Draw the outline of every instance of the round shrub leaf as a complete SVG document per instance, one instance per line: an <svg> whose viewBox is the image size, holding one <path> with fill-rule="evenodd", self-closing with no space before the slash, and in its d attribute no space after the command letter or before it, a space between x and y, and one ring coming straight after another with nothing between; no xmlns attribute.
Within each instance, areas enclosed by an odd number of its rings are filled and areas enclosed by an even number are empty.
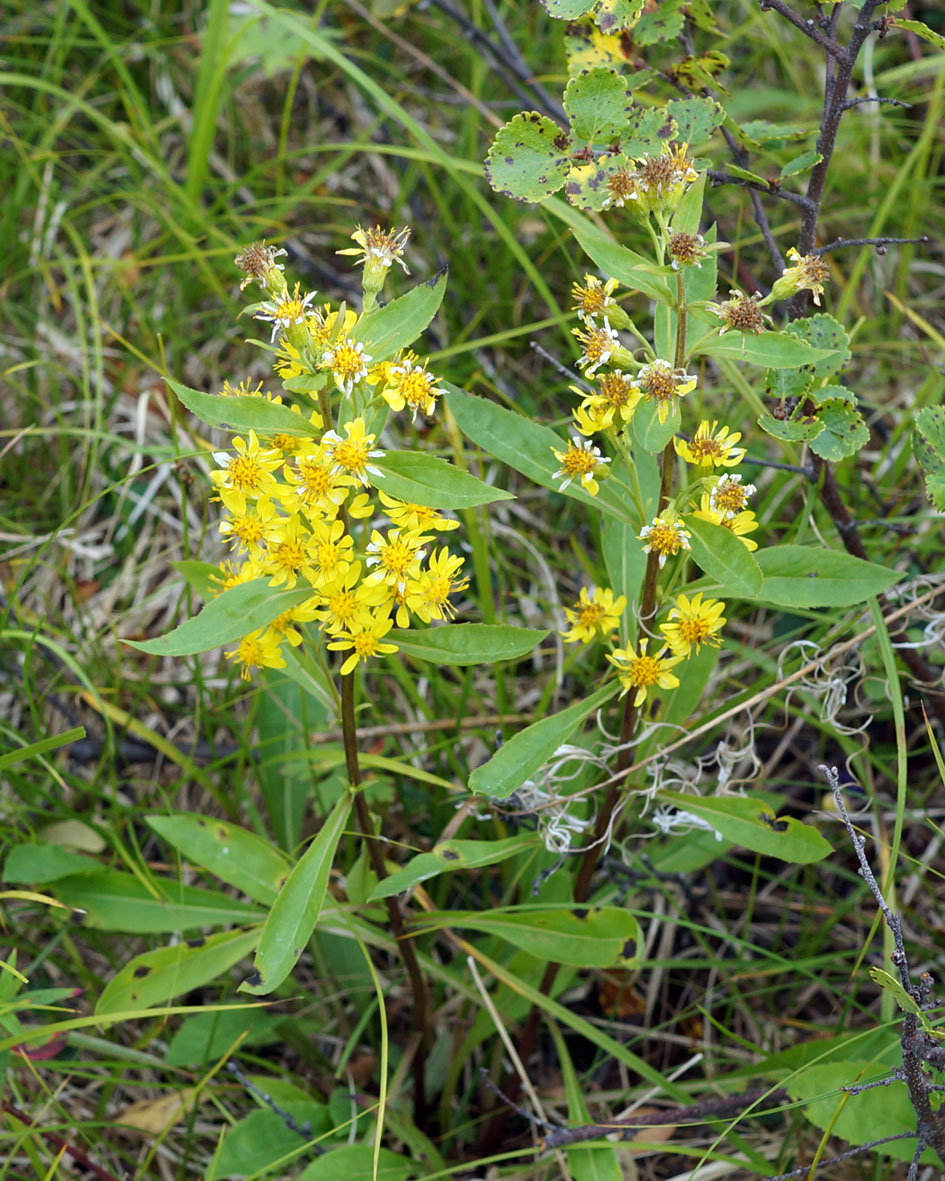
<svg viewBox="0 0 945 1181"><path fill-rule="evenodd" d="M571 146L569 134L550 119L534 111L519 114L501 128L496 135L485 162L485 174L493 189L519 201L539 202L549 197L563 185L571 165L569 155Z"/></svg>

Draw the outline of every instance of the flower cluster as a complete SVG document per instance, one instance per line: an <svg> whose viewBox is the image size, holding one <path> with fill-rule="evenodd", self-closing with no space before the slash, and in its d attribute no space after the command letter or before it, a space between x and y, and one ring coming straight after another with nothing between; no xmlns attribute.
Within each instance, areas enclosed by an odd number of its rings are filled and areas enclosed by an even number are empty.
<svg viewBox="0 0 945 1181"><path fill-rule="evenodd" d="M301 624L314 623L327 635L327 649L343 653L342 676L372 657L398 650L385 638L392 627L451 620L456 612L450 597L467 586L462 560L436 539L459 525L438 510L395 498L374 487L384 455L370 426L389 409L432 414L439 391L436 378L409 352L375 366L354 332L358 317L349 310L342 319L330 306L314 307L315 293L290 292L276 258L283 252L258 243L236 258L248 281L258 281L269 297L253 308L253 315L272 324L277 372L284 378L306 378L320 403L308 415L295 406L299 427L263 437L252 431L233 439L232 450L214 454L217 466L209 475L224 510L219 532L232 553L221 568L220 589L263 577L272 588L306 588L312 593L266 626L243 637L226 656L239 664L244 680L257 668L285 668L284 646L302 644ZM388 235L377 229L353 234L364 264L371 283L399 257L410 231ZM222 394L280 401L249 380L236 387L226 384Z"/></svg>

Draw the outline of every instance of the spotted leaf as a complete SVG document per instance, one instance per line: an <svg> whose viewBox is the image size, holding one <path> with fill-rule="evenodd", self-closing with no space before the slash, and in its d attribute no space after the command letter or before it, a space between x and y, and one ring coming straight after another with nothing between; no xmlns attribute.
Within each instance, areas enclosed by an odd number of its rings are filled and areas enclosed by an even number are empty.
<svg viewBox="0 0 945 1181"><path fill-rule="evenodd" d="M626 81L618 74L608 68L594 68L569 81L564 96L564 106L570 120L572 133L575 141L592 146L602 147L614 142L627 132L630 107Z"/></svg>
<svg viewBox="0 0 945 1181"><path fill-rule="evenodd" d="M675 99L668 102L665 108L676 124L675 138L680 142L695 146L707 141L724 120L725 112L720 105L712 100L694 97L686 99Z"/></svg>
<svg viewBox="0 0 945 1181"><path fill-rule="evenodd" d="M568 175L565 192L571 204L580 208L598 211L604 208L612 194L608 182L616 174L631 167L633 163L624 154L619 153L612 155L604 156L588 164L573 166Z"/></svg>
<svg viewBox="0 0 945 1181"><path fill-rule="evenodd" d="M485 163L485 173L494 190L520 201L541 202L563 186L571 165L569 154L571 146L569 135L554 122L536 112L525 112L516 116L498 131Z"/></svg>
<svg viewBox="0 0 945 1181"><path fill-rule="evenodd" d="M607 34L619 33L632 27L636 24L644 5L644 0L600 0L595 13L595 20L602 33Z"/></svg>
<svg viewBox="0 0 945 1181"><path fill-rule="evenodd" d="M869 431L859 411L846 398L834 397L822 401L816 410L816 418L824 424L824 431L811 441L811 449L822 458L829 461L837 461L855 454L869 441Z"/></svg>
<svg viewBox="0 0 945 1181"><path fill-rule="evenodd" d="M676 39L682 30L684 19L683 7L685 0L658 0L637 22L634 29L634 40L640 47Z"/></svg>
<svg viewBox="0 0 945 1181"><path fill-rule="evenodd" d="M630 114L628 135L620 144L620 150L628 156L655 155L661 153L664 143L677 139L677 126L671 114L664 108L646 108L639 106L633 106Z"/></svg>

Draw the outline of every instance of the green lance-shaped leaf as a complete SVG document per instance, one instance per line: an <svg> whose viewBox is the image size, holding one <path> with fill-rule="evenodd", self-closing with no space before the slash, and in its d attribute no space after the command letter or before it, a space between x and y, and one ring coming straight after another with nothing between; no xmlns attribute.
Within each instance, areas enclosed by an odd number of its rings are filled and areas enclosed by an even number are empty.
<svg viewBox="0 0 945 1181"><path fill-rule="evenodd" d="M627 511L618 490L603 482L596 497L592 497L575 482L562 489L561 479L553 475L561 466L551 450L567 451L567 442L554 431L537 423L532 419L443 382L447 392L446 403L460 428L470 441L534 482L623 520L627 520Z"/></svg>
<svg viewBox="0 0 945 1181"><path fill-rule="evenodd" d="M389 451L375 464L382 474L373 478L372 483L391 495L412 503L439 509L464 509L503 500L514 499L512 494L486 484L462 469L439 457L411 451Z"/></svg>
<svg viewBox="0 0 945 1181"><path fill-rule="evenodd" d="M485 162L485 174L494 190L520 201L540 202L555 193L565 182L570 166L570 139L569 134L548 118L536 112L522 112L498 130Z"/></svg>
<svg viewBox="0 0 945 1181"><path fill-rule="evenodd" d="M703 212L705 187L708 173L702 171L685 192L673 216L673 230L694 235L698 234ZM701 270L705 265L705 259L699 268L686 268L686 271L693 270Z"/></svg>
<svg viewBox="0 0 945 1181"><path fill-rule="evenodd" d="M42 885L80 874L91 874L106 872L107 867L98 861L60 845L26 843L13 846L5 860L2 877L7 885Z"/></svg>
<svg viewBox="0 0 945 1181"><path fill-rule="evenodd" d="M442 665L459 666L494 663L504 660L517 660L526 655L549 634L548 630L523 628L506 625L493 625L470 623L460 623L422 629L391 630L385 639L398 645L400 651L415 658Z"/></svg>
<svg viewBox="0 0 945 1181"><path fill-rule="evenodd" d="M439 309L446 288L447 272L445 268L427 282L414 287L411 291L380 308L376 308L362 317L353 330L352 336L363 344L365 352L375 364L388 359L412 343L426 329Z"/></svg>
<svg viewBox="0 0 945 1181"><path fill-rule="evenodd" d="M305 438L319 438L322 432L321 427L314 426L304 414L297 413L286 406L264 398L245 395L227 396L203 393L189 388L166 376L165 381L183 405L207 425L245 433L253 429L260 436L282 434Z"/></svg>
<svg viewBox="0 0 945 1181"><path fill-rule="evenodd" d="M662 152L663 146L677 138L677 127L675 121L666 108L634 105L630 111L628 132L619 145L620 150L628 156L658 155Z"/></svg>
<svg viewBox="0 0 945 1181"><path fill-rule="evenodd" d="M223 975L237 962L252 951L260 935L260 928L247 931L233 930L146 952L127 963L107 985L95 1006L95 1013L103 1015L164 1005L171 999L203 986Z"/></svg>
<svg viewBox="0 0 945 1181"><path fill-rule="evenodd" d="M98 929L139 933L173 932L214 925L244 923L263 918L261 912L222 893L156 878L147 883L131 873L107 869L102 872L63 878L56 883L56 892L64 903L85 912L84 924Z"/></svg>
<svg viewBox="0 0 945 1181"><path fill-rule="evenodd" d="M728 331L723 336L713 333L701 341L690 357L701 355L725 357L771 368L792 368L830 358L834 355L829 349L813 348L793 334L767 331L754 335L743 334L736 331Z"/></svg>
<svg viewBox="0 0 945 1181"><path fill-rule="evenodd" d="M945 407L928 407L918 411L912 437L914 452L923 470L928 498L938 512L945 512Z"/></svg>
<svg viewBox="0 0 945 1181"><path fill-rule="evenodd" d="M705 573L720 583L724 594L731 597L757 597L761 591L764 579L761 569L752 554L740 539L728 528L688 515L685 519L685 526L691 533L690 543L693 557Z"/></svg>
<svg viewBox="0 0 945 1181"><path fill-rule="evenodd" d="M783 166L780 172L782 178L798 175L808 171L821 162L823 158L819 152L813 151L807 151L794 158Z"/></svg>
<svg viewBox="0 0 945 1181"><path fill-rule="evenodd" d="M833 317L825 313L819 313L812 316L796 320L785 326L784 332L806 342L817 350L821 350L825 355L810 358L814 363L813 376L819 378L829 377L839 372L849 364L852 355L849 335L843 325Z"/></svg>
<svg viewBox="0 0 945 1181"><path fill-rule="evenodd" d="M816 418L793 420L779 420L769 413L763 413L757 420L758 425L769 434L778 439L789 442L805 442L816 438L825 428L825 424ZM785 370L783 371L772 371L778 373L789 373L793 371Z"/></svg>
<svg viewBox="0 0 945 1181"><path fill-rule="evenodd" d="M238 889L255 900L266 905L273 904L291 869L291 863L270 841L229 822L193 813L180 813L171 815L152 815L145 818L151 828L189 861Z"/></svg>
<svg viewBox="0 0 945 1181"><path fill-rule="evenodd" d="M379 883L371 893L369 901L398 894L442 873L479 868L501 863L523 852L542 847L538 833L528 833L506 839L493 841L449 840L438 843L430 852L417 855L404 866Z"/></svg>
<svg viewBox="0 0 945 1181"><path fill-rule="evenodd" d="M903 577L902 573L858 558L841 551L794 545L781 545L758 551L757 563L764 574L764 585L755 598L786 607L814 608L854 606L883 593Z"/></svg>
<svg viewBox="0 0 945 1181"><path fill-rule="evenodd" d="M573 20L590 12L597 5L597 0L542 0L542 5L552 18L566 20Z"/></svg>
<svg viewBox="0 0 945 1181"><path fill-rule="evenodd" d="M740 126L740 131L750 142L750 146L757 147L764 145L773 150L782 148L789 142L805 139L810 133L810 127L805 124L774 123L767 120L755 120L746 122Z"/></svg>
<svg viewBox="0 0 945 1181"><path fill-rule="evenodd" d="M506 910L429 912L415 917L414 923L426 929L445 927L475 930L500 937L540 959L587 968L603 968L615 966L630 968L638 965L642 944L639 924L626 908L608 907L547 908L522 906Z"/></svg>
<svg viewBox="0 0 945 1181"><path fill-rule="evenodd" d="M563 104L570 121L572 134L576 143L589 146L604 147L619 139L627 131L630 106L626 82L621 75L607 68L594 68L569 81L565 90Z"/></svg>
<svg viewBox="0 0 945 1181"><path fill-rule="evenodd" d="M907 993L901 982L884 970L875 966L869 968L869 974L871 978L878 986L892 995L902 1011L918 1016L928 1030L930 1026L928 1019L922 1011L918 1002Z"/></svg>
<svg viewBox="0 0 945 1181"><path fill-rule="evenodd" d="M869 430L859 411L845 399L837 397L825 399L819 404L815 413L818 420L824 424L824 430L810 442L811 450L825 460L836 462L858 453L869 440Z"/></svg>
<svg viewBox="0 0 945 1181"><path fill-rule="evenodd" d="M645 401L640 403L634 413L632 424L633 435L639 444L650 454L661 453L679 428L681 421L681 413L678 403L667 416L665 422L661 423L659 419L659 407L655 401Z"/></svg>
<svg viewBox="0 0 945 1181"><path fill-rule="evenodd" d="M537 722L514 735L485 763L475 769L469 779L469 789L476 794L494 798L506 798L519 788L546 762L553 756L558 747L566 743L589 715L615 695L620 686L615 681L600 687L595 693L560 712Z"/></svg>
<svg viewBox="0 0 945 1181"><path fill-rule="evenodd" d="M669 306L674 304L675 298L663 276L655 273L652 262L617 242L589 222L579 227L570 227L580 246L592 261L607 275L613 278L632 291L638 291L659 303Z"/></svg>
<svg viewBox="0 0 945 1181"><path fill-rule="evenodd" d="M601 32L606 35L616 34L632 27L636 22L643 8L645 0L600 0L594 15L595 21Z"/></svg>
<svg viewBox="0 0 945 1181"><path fill-rule="evenodd" d="M667 111L677 125L675 140L691 147L705 143L725 120L725 112L720 104L710 99L694 97L685 99L672 99L666 105Z"/></svg>
<svg viewBox="0 0 945 1181"><path fill-rule="evenodd" d="M206 651L234 641L266 626L286 610L299 605L312 597L313 593L311 586L273 589L264 577L233 586L208 602L197 616L185 622L163 637L147 641L122 640L127 645L150 654L169 656L190 655Z"/></svg>
<svg viewBox="0 0 945 1181"><path fill-rule="evenodd" d="M257 995L268 995L292 972L314 929L323 905L332 864L337 846L343 834L353 800L350 789L342 794L317 836L291 872L276 900L264 925L254 961L254 974L240 985L239 990Z"/></svg>
<svg viewBox="0 0 945 1181"><path fill-rule="evenodd" d="M703 797L663 790L658 793L658 799L706 820L726 840L766 856L772 856L791 863L806 864L821 860L832 851L832 847L816 829L792 817L777 817L769 804L759 799L733 796Z"/></svg>

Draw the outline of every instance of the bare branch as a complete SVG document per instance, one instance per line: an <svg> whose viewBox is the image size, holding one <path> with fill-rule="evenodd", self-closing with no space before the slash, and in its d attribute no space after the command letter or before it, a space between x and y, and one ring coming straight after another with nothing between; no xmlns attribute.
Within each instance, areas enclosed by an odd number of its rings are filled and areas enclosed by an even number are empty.
<svg viewBox="0 0 945 1181"><path fill-rule="evenodd" d="M759 0L759 6L763 12L772 9L793 25L838 61L845 57L846 50L835 41L821 32L813 19L802 17L781 0Z"/></svg>
<svg viewBox="0 0 945 1181"><path fill-rule="evenodd" d="M872 102L883 103L911 110L912 104L902 100L878 96L864 96L847 100L842 105L842 110L847 110L862 104Z"/></svg>
<svg viewBox="0 0 945 1181"><path fill-rule="evenodd" d="M931 242L927 234L917 238L904 238L886 237L847 239L842 237L837 238L833 243L812 249L811 254L820 255L849 246L856 246L873 245L879 248L884 248L889 245L898 244L925 244Z"/></svg>

